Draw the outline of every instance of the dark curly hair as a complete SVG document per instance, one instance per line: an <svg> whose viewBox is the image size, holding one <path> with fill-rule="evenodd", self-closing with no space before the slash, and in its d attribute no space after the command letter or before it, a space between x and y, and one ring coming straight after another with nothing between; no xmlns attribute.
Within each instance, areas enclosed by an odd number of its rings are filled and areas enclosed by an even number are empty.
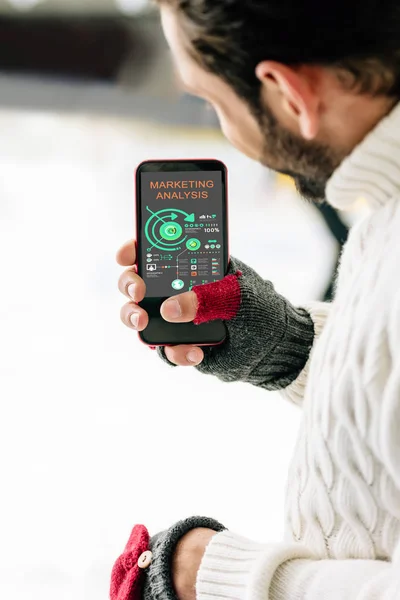
<svg viewBox="0 0 400 600"><path fill-rule="evenodd" d="M260 92L260 84L255 75L255 65L264 60L274 60L288 65L313 64L333 68L345 86L352 86L360 93L400 97L400 0L394 0L244 0L157 0L159 4L171 6L177 12L192 55L203 67L224 79L243 98L254 108L258 107Z"/></svg>

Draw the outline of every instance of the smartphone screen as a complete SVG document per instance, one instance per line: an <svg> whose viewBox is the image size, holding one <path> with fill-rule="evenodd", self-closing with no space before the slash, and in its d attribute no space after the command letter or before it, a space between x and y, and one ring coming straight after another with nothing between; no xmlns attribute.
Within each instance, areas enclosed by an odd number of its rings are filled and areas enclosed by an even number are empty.
<svg viewBox="0 0 400 600"><path fill-rule="evenodd" d="M225 335L225 327L219 322L196 326L192 324L168 324L163 321L159 312L162 302L168 297L191 290L195 286L218 281L225 276L228 264L226 181L226 168L220 161L180 161L146 162L139 166L137 173L137 215L138 271L146 284L146 297L142 305L149 313L151 322L142 337L146 343L157 345L184 343L212 344L221 342Z"/></svg>

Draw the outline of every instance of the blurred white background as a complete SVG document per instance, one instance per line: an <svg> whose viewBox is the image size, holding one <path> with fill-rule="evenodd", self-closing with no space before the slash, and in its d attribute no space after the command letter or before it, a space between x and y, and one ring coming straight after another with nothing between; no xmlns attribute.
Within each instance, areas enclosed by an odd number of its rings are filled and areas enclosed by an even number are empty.
<svg viewBox="0 0 400 600"><path fill-rule="evenodd" d="M61 13L66 14L70 13L107 14L111 14L119 12L130 15L141 13L142 11L151 9L151 0L0 0L0 9L11 14L14 11L33 11L37 14L44 13Z"/></svg>
<svg viewBox="0 0 400 600"><path fill-rule="evenodd" d="M0 388L1 408L0 431L1 480L0 521L0 597L9 600L107 600L111 566L124 547L134 523L144 523L153 534L194 513L214 517L241 534L262 541L279 540L283 530L283 503L287 469L302 413L278 396L240 384L222 384L193 370L173 369L163 364L119 321L119 311L125 301L116 288L121 270L113 260L118 247L133 235L133 176L136 165L146 158L213 157L226 161L230 175L231 253L249 263L295 303L321 297L336 260L336 247L317 211L294 194L292 187L236 153L214 129L170 126L132 117L92 113L89 109L68 111L7 107L0 111Z"/></svg>

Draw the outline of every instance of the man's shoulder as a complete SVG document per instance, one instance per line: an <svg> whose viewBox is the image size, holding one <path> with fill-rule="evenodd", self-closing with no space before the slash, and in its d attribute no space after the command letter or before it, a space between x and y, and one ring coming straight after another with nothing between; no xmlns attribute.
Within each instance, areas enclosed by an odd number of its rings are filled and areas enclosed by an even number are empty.
<svg viewBox="0 0 400 600"><path fill-rule="evenodd" d="M375 278L376 285L383 284L383 276L387 273L387 280L384 286L386 288L390 279L399 271L400 257L400 194L399 197L394 197L383 206L369 213L356 222L351 229L348 240L342 254L337 285L337 289L354 281L354 277L363 272L363 279ZM400 284L400 276L396 276Z"/></svg>

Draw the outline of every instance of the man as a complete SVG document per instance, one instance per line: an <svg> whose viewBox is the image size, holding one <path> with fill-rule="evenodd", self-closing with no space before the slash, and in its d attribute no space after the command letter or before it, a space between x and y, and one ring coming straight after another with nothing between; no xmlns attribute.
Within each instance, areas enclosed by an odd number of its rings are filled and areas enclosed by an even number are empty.
<svg viewBox="0 0 400 600"><path fill-rule="evenodd" d="M150 543L154 553L144 597L192 599L311 600L400 600L400 182L400 7L395 0L341 1L329 4L303 0L160 0L163 28L185 88L213 104L226 137L245 154L276 170L293 176L301 195L318 203L325 198L333 206L345 211L362 196L372 209L370 215L352 230L343 254L333 303L295 308L246 266L232 258L228 283L211 284L167 301L162 308L162 317L171 322L207 321L207 301L214 292L213 313L224 315L232 296L238 304L227 320L228 340L222 347L208 350L185 346L165 349L165 358L174 365L196 365L202 372L214 374L227 381L242 380L269 389L281 389L283 394L303 408L303 420L289 479L286 509L286 539L282 544L254 544L210 521L195 520L181 524ZM123 323L140 331L147 326L147 314L136 304L144 298L145 286L133 269L135 253L132 241L119 251L118 263L130 267L120 278L120 290L131 299L122 310ZM172 564L171 581L159 585L156 571Z"/></svg>

